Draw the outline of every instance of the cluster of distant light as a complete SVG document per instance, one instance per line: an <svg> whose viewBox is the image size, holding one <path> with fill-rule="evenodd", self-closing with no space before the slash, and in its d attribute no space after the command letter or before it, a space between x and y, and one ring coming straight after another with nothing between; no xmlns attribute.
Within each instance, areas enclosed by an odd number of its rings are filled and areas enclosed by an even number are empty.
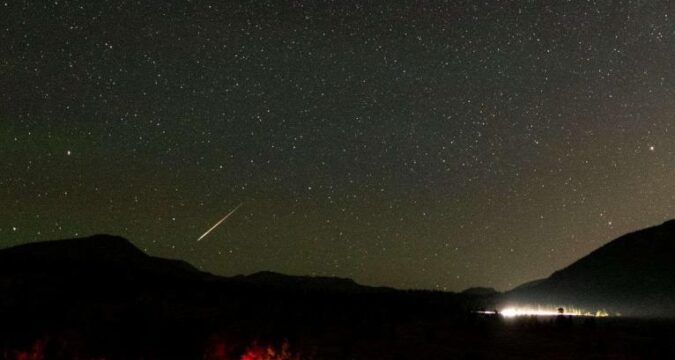
<svg viewBox="0 0 675 360"><path fill-rule="evenodd" d="M568 309L560 308L545 308L539 307L535 308L531 307L507 307L500 311L495 310L493 311L478 311L479 314L494 315L500 315L506 318L511 318L525 316L538 316L542 317L553 316L570 316L593 317L606 317L610 315L604 310L599 310L595 312L590 312L572 308Z"/></svg>

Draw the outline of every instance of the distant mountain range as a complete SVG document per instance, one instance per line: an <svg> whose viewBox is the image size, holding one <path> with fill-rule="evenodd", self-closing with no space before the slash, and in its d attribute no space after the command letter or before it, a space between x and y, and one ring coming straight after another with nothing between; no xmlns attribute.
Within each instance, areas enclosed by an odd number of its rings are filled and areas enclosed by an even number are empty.
<svg viewBox="0 0 675 360"><path fill-rule="evenodd" d="M313 291L345 292L354 293L388 292L395 291L394 289L385 287L374 287L358 284L354 280L347 278L316 276L295 276L267 271L263 271L247 275L240 275L229 278L232 281L273 289L297 289Z"/></svg>
<svg viewBox="0 0 675 360"><path fill-rule="evenodd" d="M155 291L159 289L168 290L181 286L202 287L198 292L210 292L217 288L244 288L256 291L263 289L273 291L348 292L352 293L393 291L393 289L363 286L350 279L308 276L292 276L266 271L244 276L222 277L200 271L184 261L159 258L147 255L124 238L105 235L96 235L91 237L31 243L0 250L0 292L13 295L4 297L6 302L13 297L21 297L25 294L43 293L42 301L83 293L85 297L92 294L113 293L117 296L125 295L133 297L140 292Z"/></svg>
<svg viewBox="0 0 675 360"><path fill-rule="evenodd" d="M73 300L100 302L102 298L107 301L128 303L144 296L156 299L162 297L199 306L200 298L215 307L220 300L257 292L305 294L310 293L333 294L399 294L409 293L388 288L363 286L350 279L327 277L290 276L266 271L245 276L221 277L200 271L185 262L152 257L139 250L125 238L103 235L84 238L32 243L0 250L0 293L9 295L0 297L0 316L4 310L12 312L13 306L26 306L44 304L72 304ZM602 309L626 315L675 316L675 220L660 225L625 235L605 245L569 266L544 279L533 281L501 294L489 288L471 288L458 295L445 293L454 300L460 297L473 301L504 306L517 304L526 305L547 305L576 307L591 311ZM432 298L429 293L424 298Z"/></svg>
<svg viewBox="0 0 675 360"><path fill-rule="evenodd" d="M606 309L612 313L620 313L624 315L651 316L675 315L675 221L668 221L661 225L634 232L620 237L608 243L567 267L554 273L548 278L526 283L503 295L502 304L555 305L579 307L588 310Z"/></svg>

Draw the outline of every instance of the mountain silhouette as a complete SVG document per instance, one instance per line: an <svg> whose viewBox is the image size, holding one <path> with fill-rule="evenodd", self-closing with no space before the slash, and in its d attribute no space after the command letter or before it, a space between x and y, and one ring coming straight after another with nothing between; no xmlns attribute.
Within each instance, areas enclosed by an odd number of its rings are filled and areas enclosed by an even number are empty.
<svg viewBox="0 0 675 360"><path fill-rule="evenodd" d="M95 235L90 237L31 243L0 250L0 278L29 276L42 273L52 278L63 277L71 277L75 279L79 279L103 276L107 278L114 278L127 280L151 277L186 278L194 279L209 275L199 271L184 261L159 258L147 255L124 238L106 235Z"/></svg>
<svg viewBox="0 0 675 360"><path fill-rule="evenodd" d="M132 298L141 293L152 292L162 288L161 293L168 291L179 292L182 287L188 286L197 293L210 293L224 289L243 288L248 290L293 291L346 292L355 293L381 291L387 289L360 285L350 279L318 276L291 276L267 271L231 277L217 276L198 270L186 262L155 257L146 254L124 238L106 235L96 235L91 237L30 243L0 250L0 290L7 294L41 293L50 295L48 299L85 294L89 296L103 293Z"/></svg>
<svg viewBox="0 0 675 360"><path fill-rule="evenodd" d="M291 276L267 271L231 277L221 277L197 270L186 262L149 256L124 238L105 235L96 235L91 237L32 243L0 250L0 293L7 294L0 299L0 313L6 311L10 314L17 306L50 309L60 306L69 307L76 302L134 304L140 300L149 303L168 300L182 304L217 306L241 298L275 296L282 293L286 296L303 296L308 293L323 294L347 294L355 296L377 294L389 297L421 297L427 299L449 298L456 295L398 291L390 288L363 286L350 279L318 276ZM494 298L504 304L571 306L592 311L602 309L626 315L673 316L675 310L675 220L660 225L625 235L605 245L569 266L544 279L529 282L503 294L496 293L491 289L470 289L456 296L474 301Z"/></svg>
<svg viewBox="0 0 675 360"><path fill-rule="evenodd" d="M524 284L507 293L503 301L507 303L550 305L564 305L593 310L605 309L611 312L626 315L654 316L675 315L675 221L671 220L660 225L624 235L608 243L567 267L554 273L550 277Z"/></svg>
<svg viewBox="0 0 675 360"><path fill-rule="evenodd" d="M231 278L231 280L242 283L273 289L332 292L350 292L355 293L388 291L392 291L395 289L383 287L374 287L357 284L353 279L346 278L319 276L297 276L289 275L268 271L262 271L253 274L236 276Z"/></svg>
<svg viewBox="0 0 675 360"><path fill-rule="evenodd" d="M493 296L498 295L498 290L497 292L494 288L486 287L472 287L466 289L461 292L461 294L465 295L476 296Z"/></svg>

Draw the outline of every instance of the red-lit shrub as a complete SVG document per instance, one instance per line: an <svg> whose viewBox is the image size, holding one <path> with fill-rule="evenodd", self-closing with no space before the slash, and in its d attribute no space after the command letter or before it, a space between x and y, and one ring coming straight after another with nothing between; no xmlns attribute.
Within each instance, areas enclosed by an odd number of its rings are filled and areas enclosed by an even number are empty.
<svg viewBox="0 0 675 360"><path fill-rule="evenodd" d="M251 345L241 357L240 360L301 360L300 354L293 354L290 350L289 344L285 341L280 347L276 348L270 345L266 346L261 346L255 343Z"/></svg>
<svg viewBox="0 0 675 360"><path fill-rule="evenodd" d="M38 340L33 343L30 350L26 351L10 351L5 354L5 357L9 360L45 360L44 351L47 340L43 338Z"/></svg>
<svg viewBox="0 0 675 360"><path fill-rule="evenodd" d="M256 341L246 348L242 355L240 349L238 353L235 346L222 339L213 338L208 344L204 356L204 360L300 360L305 359L298 354L291 351L289 343L286 341L279 346L267 345L262 345Z"/></svg>

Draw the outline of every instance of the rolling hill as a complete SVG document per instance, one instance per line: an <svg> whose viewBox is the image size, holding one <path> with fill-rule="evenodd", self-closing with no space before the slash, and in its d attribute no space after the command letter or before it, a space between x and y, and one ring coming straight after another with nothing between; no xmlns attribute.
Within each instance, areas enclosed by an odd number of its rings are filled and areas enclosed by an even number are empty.
<svg viewBox="0 0 675 360"><path fill-rule="evenodd" d="M605 309L613 313L640 316L675 316L675 221L668 221L658 226L652 227L624 235L608 243L567 267L556 272L547 278L524 284L505 294L501 301L506 304L516 303L523 304L560 305L578 307L590 310Z"/></svg>

